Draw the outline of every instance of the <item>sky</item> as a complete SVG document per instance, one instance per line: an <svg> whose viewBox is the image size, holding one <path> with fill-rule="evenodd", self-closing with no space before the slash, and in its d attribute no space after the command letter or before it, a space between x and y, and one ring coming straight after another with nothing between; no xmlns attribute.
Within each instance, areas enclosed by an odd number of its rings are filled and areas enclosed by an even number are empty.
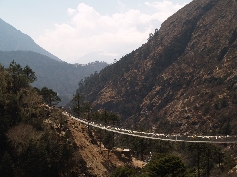
<svg viewBox="0 0 237 177"><path fill-rule="evenodd" d="M22 32L28 35L39 45L62 60L71 63L77 63L84 64L95 61L104 61L108 63L113 63L114 59L118 60L123 56L138 48L143 44L146 43L150 33L154 33L155 29L160 27L161 23L185 5L191 2L191 0L16 0L0 0L0 18L13 26Z"/></svg>

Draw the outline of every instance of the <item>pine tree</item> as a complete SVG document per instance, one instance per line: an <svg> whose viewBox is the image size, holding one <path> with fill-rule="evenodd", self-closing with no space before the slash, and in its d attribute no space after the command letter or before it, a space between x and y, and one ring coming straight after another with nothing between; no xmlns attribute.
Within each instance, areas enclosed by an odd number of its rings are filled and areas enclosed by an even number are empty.
<svg viewBox="0 0 237 177"><path fill-rule="evenodd" d="M50 106L57 105L61 100L58 96L56 92L53 91L53 90L46 87L43 87L40 92L40 93L42 97L44 102Z"/></svg>

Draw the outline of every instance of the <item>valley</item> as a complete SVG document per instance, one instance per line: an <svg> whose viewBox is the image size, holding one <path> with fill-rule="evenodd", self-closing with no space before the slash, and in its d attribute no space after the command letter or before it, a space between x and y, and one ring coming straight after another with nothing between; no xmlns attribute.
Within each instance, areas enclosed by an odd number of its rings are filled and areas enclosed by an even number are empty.
<svg viewBox="0 0 237 177"><path fill-rule="evenodd" d="M237 0L193 0L162 23L161 27L150 34L146 43L117 60L112 64L96 61L85 65L79 64L69 64L62 61L36 44L32 39L0 19L0 160L0 176L33 177L51 176L60 177L66 176L73 177L77 176L100 177L127 177L131 176L144 177L170 176L175 177L237 177L237 69Z"/></svg>

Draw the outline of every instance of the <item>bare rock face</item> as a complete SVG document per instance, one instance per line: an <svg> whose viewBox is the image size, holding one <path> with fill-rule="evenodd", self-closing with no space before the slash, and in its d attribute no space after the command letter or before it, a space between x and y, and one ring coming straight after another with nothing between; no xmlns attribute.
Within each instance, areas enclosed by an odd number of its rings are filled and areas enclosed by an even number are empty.
<svg viewBox="0 0 237 177"><path fill-rule="evenodd" d="M158 131L189 133L218 134L230 134L236 133L237 99L237 62L237 0L194 0L165 21L162 25L159 31L154 34L149 40L138 49L125 56L118 62L106 68L99 73L89 78L80 86L79 91L85 94L85 98L91 102L95 108L101 108L116 112L120 114L123 121L130 125L142 125L143 127L150 128L155 125Z"/></svg>

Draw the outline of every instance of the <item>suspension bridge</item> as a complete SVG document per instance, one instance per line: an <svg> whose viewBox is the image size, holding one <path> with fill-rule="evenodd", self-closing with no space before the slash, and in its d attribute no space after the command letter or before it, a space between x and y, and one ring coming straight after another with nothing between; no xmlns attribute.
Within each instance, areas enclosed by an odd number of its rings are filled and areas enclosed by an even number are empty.
<svg viewBox="0 0 237 177"><path fill-rule="evenodd" d="M101 124L97 124L94 122L92 122L72 116L65 112L62 113L67 116L86 125L89 127L89 126L97 128L116 133L136 137L147 139L160 140L164 141L179 142L201 143L223 144L230 144L237 143L237 137L235 134L234 136L226 135L209 136L205 135L192 135L172 134L164 134L158 133L142 132L130 130L122 128L115 127L109 126L105 126Z"/></svg>

